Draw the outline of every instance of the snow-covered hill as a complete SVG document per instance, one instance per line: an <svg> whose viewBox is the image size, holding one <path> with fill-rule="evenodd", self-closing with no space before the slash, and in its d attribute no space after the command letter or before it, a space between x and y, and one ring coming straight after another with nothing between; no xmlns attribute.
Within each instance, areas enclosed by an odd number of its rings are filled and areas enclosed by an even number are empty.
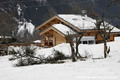
<svg viewBox="0 0 120 80"><path fill-rule="evenodd" d="M36 80L119 80L120 78L120 48L120 38L115 38L115 42L109 42L108 45L110 46L111 50L111 51L109 55L106 59L94 59L90 58L85 61L78 61L73 63L69 60L66 60L66 63L60 64L43 64L30 66L22 67L13 67L13 62L8 61L8 58L11 56L6 56L0 57L0 80ZM99 56L99 55L103 55L103 44L99 44L95 45L81 45L80 48L82 50L81 53L85 53L84 51L85 49L87 53L92 53L94 57L94 53L95 54ZM64 44L62 44L55 47L54 48L64 52L67 56L68 55L70 54L70 51L67 52L68 48L69 49L68 45ZM47 48L49 49L44 49L40 50L38 54L42 54L43 51L46 55L49 55L51 53L51 49L53 48ZM65 53L66 51L67 53ZM62 45L64 46L61 46Z"/></svg>
<svg viewBox="0 0 120 80"><path fill-rule="evenodd" d="M101 44L96 44L90 45L80 44L79 47L79 53L83 56L87 56L91 58L103 58L104 56L104 47L103 43ZM71 49L69 44L64 43L62 44L61 44L51 48L43 49L39 50L41 49L36 50L37 56L41 55L45 55L45 57L46 57L52 54L52 52L54 49L59 51L63 53L67 56L71 56ZM114 60L116 56L120 56L120 54L118 53L120 53L119 49L120 45L119 46L120 41L120 37L116 37L115 40L115 42L110 42L108 43L108 47L110 47L110 51L109 55L110 53L109 57L113 58L114 56ZM118 59L117 57L116 59Z"/></svg>

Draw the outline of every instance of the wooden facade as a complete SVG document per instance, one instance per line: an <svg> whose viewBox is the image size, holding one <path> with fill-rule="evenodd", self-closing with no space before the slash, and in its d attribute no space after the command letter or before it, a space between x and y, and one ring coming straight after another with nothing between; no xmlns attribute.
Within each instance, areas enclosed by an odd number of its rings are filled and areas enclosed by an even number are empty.
<svg viewBox="0 0 120 80"><path fill-rule="evenodd" d="M54 46L62 43L66 43L66 39L65 36L61 35L60 33L56 31L51 29L52 30L50 30L45 33L44 34L44 41L43 39L41 45L44 46Z"/></svg>
<svg viewBox="0 0 120 80"><path fill-rule="evenodd" d="M73 30L77 32L81 32L83 31L77 28L73 25L57 16L55 16L51 18L36 28L36 30L41 30L41 31L40 35L44 35L44 38L41 43L42 46L55 46L62 43L67 43L68 42L66 38L68 36L66 35L62 33L60 33L62 32L52 27L52 25L57 24L61 24L65 25L69 27ZM97 30L85 30L85 32L84 36L95 36L95 43L102 43L103 41L103 40L100 35L99 35ZM110 38L109 37L108 41L114 41L114 36L119 33L111 33Z"/></svg>

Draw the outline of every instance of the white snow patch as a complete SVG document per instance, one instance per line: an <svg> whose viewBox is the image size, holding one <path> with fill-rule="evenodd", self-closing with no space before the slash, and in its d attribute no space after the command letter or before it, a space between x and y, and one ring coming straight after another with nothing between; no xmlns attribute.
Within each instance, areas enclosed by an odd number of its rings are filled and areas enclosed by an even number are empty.
<svg viewBox="0 0 120 80"><path fill-rule="evenodd" d="M115 37L115 42L120 42L120 37Z"/></svg>
<svg viewBox="0 0 120 80"><path fill-rule="evenodd" d="M36 41L32 41L35 43L41 43L41 40L34 40Z"/></svg>
<svg viewBox="0 0 120 80"><path fill-rule="evenodd" d="M91 56L93 58L103 58L104 57L103 52L104 54L103 46L104 48L103 44L95 45L86 45L83 44L79 45L79 52L83 57L87 56ZM45 57L51 56L50 55L54 52L52 52L54 49L59 51L63 53L63 54L67 56L71 56L71 49L69 44L68 44L62 43L64 44L61 44L52 48L49 48L45 49L47 48L39 50L36 51L38 57L40 55L45 55Z"/></svg>
<svg viewBox="0 0 120 80"><path fill-rule="evenodd" d="M110 32L120 32L120 29L119 29L115 27L114 27L112 31Z"/></svg>
<svg viewBox="0 0 120 80"><path fill-rule="evenodd" d="M79 53L83 56L91 56L93 58L103 58L104 56L104 47L103 43L101 44L100 44L86 45L88 44L84 45L86 44L80 44L79 47ZM37 55L45 55L45 57L46 57L52 54L53 49L57 50L65 54L66 55L71 56L71 49L69 44L68 43L65 43L58 45L52 48L49 48L45 49L47 48L39 50L36 51ZM108 44L108 48L110 46L111 51L110 54L113 54L112 51L113 49L114 51L113 52L115 51L119 51L120 52L118 48L115 47L120 47L120 45L117 44L120 42L120 37L119 37L115 39L119 40L115 42L109 42Z"/></svg>
<svg viewBox="0 0 120 80"><path fill-rule="evenodd" d="M62 24L55 24L51 26L55 27L54 28L66 35L70 34L74 34L77 33L73 31L73 30L66 26Z"/></svg>
<svg viewBox="0 0 120 80"><path fill-rule="evenodd" d="M13 38L10 36L0 36L0 38Z"/></svg>
<svg viewBox="0 0 120 80"><path fill-rule="evenodd" d="M33 34L35 27L31 22L24 22L22 25L20 21L20 25L18 26L19 30L18 28L18 34L24 32L22 31L29 30L27 31L31 34Z"/></svg>
<svg viewBox="0 0 120 80"><path fill-rule="evenodd" d="M88 56L86 57L97 58L103 58L104 56L104 47L103 43L101 44L95 44L91 45L85 44L80 44L79 47L79 51L80 55L84 56L82 57ZM67 56L71 56L71 49L69 43L63 43L61 44L51 48L43 48L41 49L37 48L36 52L35 50L36 56L43 55L46 57L47 57L53 54L53 51L54 49L59 51L63 53L63 54ZM113 52L115 51L120 52L118 48L115 47L120 47L119 43L120 41L120 37L116 37L115 40L115 42L108 42L108 48L110 45L110 50L111 48L110 53L111 54L115 53ZM19 50L23 50L21 48L23 47L10 47L16 50L16 51ZM38 42L40 41L35 41Z"/></svg>
<svg viewBox="0 0 120 80"><path fill-rule="evenodd" d="M17 10L19 17L21 14L21 12L22 10L19 4L17 4Z"/></svg>

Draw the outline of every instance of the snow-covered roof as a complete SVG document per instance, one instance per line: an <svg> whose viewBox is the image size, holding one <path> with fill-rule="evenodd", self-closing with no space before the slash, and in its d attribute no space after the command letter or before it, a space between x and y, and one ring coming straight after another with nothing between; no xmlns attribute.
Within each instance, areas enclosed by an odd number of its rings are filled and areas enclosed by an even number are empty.
<svg viewBox="0 0 120 80"><path fill-rule="evenodd" d="M86 15L86 16L71 14L60 14L57 16L68 22L77 28L82 30L83 29L96 29L95 22L96 24L96 20L89 17ZM111 32L120 32L120 29L119 29L115 27L114 28ZM110 25L112 29L112 27L114 26ZM109 24L107 22L104 23ZM101 28L103 28L102 25Z"/></svg>
<svg viewBox="0 0 120 80"><path fill-rule="evenodd" d="M120 29L119 29L115 27L114 27L112 31L110 32L120 32Z"/></svg>
<svg viewBox="0 0 120 80"><path fill-rule="evenodd" d="M62 33L66 35L70 34L74 34L77 33L68 27L62 24L55 24L51 26L53 27Z"/></svg>
<svg viewBox="0 0 120 80"><path fill-rule="evenodd" d="M93 23L97 22L93 19L89 17L85 16L78 15L70 14L59 14L58 16L68 22L73 25L79 29L94 29L95 28L95 24Z"/></svg>

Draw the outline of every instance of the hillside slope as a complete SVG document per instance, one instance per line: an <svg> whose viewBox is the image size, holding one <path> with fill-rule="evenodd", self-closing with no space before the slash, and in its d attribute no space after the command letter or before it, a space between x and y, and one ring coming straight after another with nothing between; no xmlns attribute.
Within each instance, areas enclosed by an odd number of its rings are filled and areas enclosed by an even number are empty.
<svg viewBox="0 0 120 80"><path fill-rule="evenodd" d="M8 58L12 56L6 56L0 57L0 80L20 80L55 80L67 80L65 79L72 80L97 80L119 80L120 78L120 49L119 51L120 45L120 38L116 38L116 41L114 42L109 42L108 45L111 46L111 51L109 57L108 57L105 59L94 59L90 58L85 61L80 61L74 62L74 63L69 60L65 60L66 63L60 64L43 64L30 66L22 67L14 67L14 62L8 61ZM93 53L99 56L99 52L102 56L103 53L102 51L103 45L102 47L100 46L104 44L99 44L95 45L81 45L81 48L80 48L84 53L84 50L88 51L88 53L90 53L95 52ZM68 50L67 46L57 46L54 48L56 48L64 52L66 52L65 50ZM40 51L46 53L46 55L50 54L50 48ZM39 51L38 55L40 53ZM67 54L69 53L65 53Z"/></svg>
<svg viewBox="0 0 120 80"><path fill-rule="evenodd" d="M92 12L91 8L92 8L94 12L100 14L101 12L105 7L111 0L71 0L73 1L69 0L20 0L22 1L18 0L1 0L0 3L0 7L1 11L6 12L9 14L9 12L13 12L18 23L18 26L16 26L14 33L16 35L22 39L24 39L21 37L27 38L24 40L31 40L32 38L37 39L35 38L34 38L34 34L36 34L37 33L33 31L33 35L31 38L31 33L29 31L28 27L25 27L27 26L23 24L27 23L25 22L29 23L33 23L31 24L35 26L33 27L36 27L41 24L48 19L54 15L59 14L81 14L81 10L86 8L88 16L90 16L91 12ZM120 4L116 6L114 6L109 8L106 13L107 13L106 19L107 21L111 21L112 20L114 22L113 25L117 25L120 26L119 22L120 22L117 18L112 18L108 17L109 15L116 16L120 16ZM21 30L20 26L22 27L24 25L24 29L23 31L20 31ZM19 35L17 34L20 32L22 32ZM28 36L28 38L25 37Z"/></svg>

